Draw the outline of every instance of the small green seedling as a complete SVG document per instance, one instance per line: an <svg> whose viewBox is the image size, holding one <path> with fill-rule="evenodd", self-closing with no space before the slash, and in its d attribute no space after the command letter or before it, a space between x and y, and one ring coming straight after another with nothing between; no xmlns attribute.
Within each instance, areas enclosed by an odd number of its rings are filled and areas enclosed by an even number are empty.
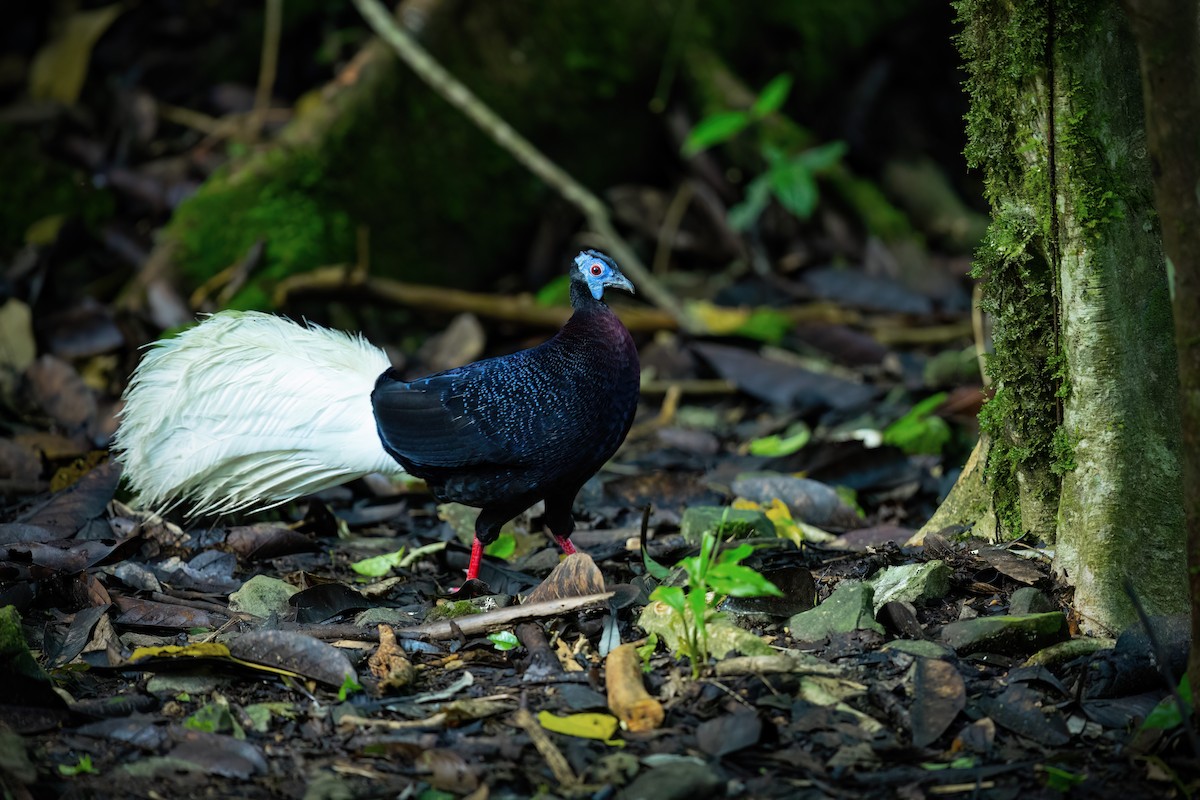
<svg viewBox="0 0 1200 800"><path fill-rule="evenodd" d="M498 631L487 635L487 639L493 643L493 645L496 649L502 651L506 651L514 649L520 645L519 639L510 631Z"/></svg>
<svg viewBox="0 0 1200 800"><path fill-rule="evenodd" d="M65 776L73 776L83 774L95 774L99 771L93 765L91 756L86 754L80 756L75 765L68 765L62 764L58 765L58 769L59 773Z"/></svg>
<svg viewBox="0 0 1200 800"><path fill-rule="evenodd" d="M845 142L835 141L797 153L785 150L765 142L761 146L761 154L768 168L748 184L743 202L730 209L727 220L736 230L745 230L755 223L772 198L789 212L801 219L809 219L816 208L819 197L817 178L837 167L847 149ZM708 148L728 141L777 112L786 100L792 85L792 78L784 73L767 84L749 109L720 111L711 114L699 121L689 134L682 147L683 155L690 157Z"/></svg>
<svg viewBox="0 0 1200 800"><path fill-rule="evenodd" d="M677 614L684 632L681 651L691 662L693 678L699 677L700 669L709 657L709 625L717 616L716 607L727 597L781 596L782 592L775 585L753 569L739 563L753 553L754 546L746 543L720 553L717 531L708 530L703 533L699 555L682 559L677 565L687 574L686 587L660 586L651 593L650 599L662 602ZM667 577L671 572L643 551L644 562L651 575L660 579ZM725 528L723 520L718 530Z"/></svg>
<svg viewBox="0 0 1200 800"><path fill-rule="evenodd" d="M652 670L651 659L658 646L659 638L657 634L651 633L644 644L635 649L641 660L642 672L649 672Z"/></svg>
<svg viewBox="0 0 1200 800"><path fill-rule="evenodd" d="M347 673L344 678L337 695L339 702L344 702L349 697L356 693L363 691L363 686L357 682L351 674Z"/></svg>

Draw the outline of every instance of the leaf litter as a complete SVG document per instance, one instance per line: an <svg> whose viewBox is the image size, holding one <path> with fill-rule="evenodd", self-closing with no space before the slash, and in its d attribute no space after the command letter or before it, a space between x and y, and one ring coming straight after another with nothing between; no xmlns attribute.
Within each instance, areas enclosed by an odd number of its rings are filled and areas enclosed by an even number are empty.
<svg viewBox="0 0 1200 800"><path fill-rule="evenodd" d="M142 313L82 296L50 311L31 292L0 304L0 487L0 784L14 796L146 796L205 788L211 795L248 797L529 796L543 790L562 796L914 797L947 794L1002 798L1075 787L1093 797L1128 795L1196 776L1153 650L1157 641L1178 676L1186 623L1154 620L1154 639L1136 628L1113 642L1075 636L1069 602L1036 547L997 547L951 529L910 546L967 454L982 393L959 282L935 269L900 280L887 242L855 239L839 210L816 205L823 172L836 166L846 146L833 142L775 158L735 218L793 249L761 270L723 269L701 275L719 288L687 299L714 336L638 332L646 371L642 405L627 447L579 496L578 554L562 559L542 534L539 508L517 519L488 554L477 592L449 593L466 562L472 511L437 506L419 485L393 485L376 476L256 518L194 521L127 507L116 467L104 458L122 383L144 341L193 317L176 286L152 276ZM611 192L617 218L664 254L738 254L748 241L699 200L667 242L664 223L633 204L669 205L662 188L623 186ZM89 52L129 9L115 5L75 12L36 56L35 94L71 103L80 97ZM435 321L435 337L403 354L426 372L503 350L532 335L460 313ZM115 183L128 205L161 212L194 187L189 158L208 164L211 144L191 137L158 147L178 169ZM722 530L712 563L749 567L783 596L741 597L718 582L687 587L685 560L697 558L713 528ZM752 105L692 129L696 151L734 135L780 109L791 82L773 80ZM38 221L27 236L34 261L14 260L9 275L31 274L41 286L70 228L58 213ZM681 622L706 618L706 653L688 657ZM137 255L144 244L109 225L103 247ZM96 150L101 131L84 131L63 149ZM803 219L781 224L770 196ZM132 109L124 126L148 118Z"/></svg>

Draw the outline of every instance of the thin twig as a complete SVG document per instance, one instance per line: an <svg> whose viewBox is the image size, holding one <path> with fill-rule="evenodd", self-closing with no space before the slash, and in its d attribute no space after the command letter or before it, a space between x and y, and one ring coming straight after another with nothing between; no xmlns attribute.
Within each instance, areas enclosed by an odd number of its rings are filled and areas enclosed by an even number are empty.
<svg viewBox="0 0 1200 800"><path fill-rule="evenodd" d="M693 184L689 181L685 181L680 185L666 211L660 229L652 268L654 274L660 276L666 273L672 246L694 194Z"/></svg>
<svg viewBox="0 0 1200 800"><path fill-rule="evenodd" d="M972 296L971 317L975 348L975 352L981 377L985 388L991 383L987 368L987 345L982 304L982 283L977 281L973 287Z"/></svg>
<svg viewBox="0 0 1200 800"><path fill-rule="evenodd" d="M247 138L253 141L259 138L270 103L272 91L276 80L282 25L282 0L266 0L265 7L263 42L258 80L256 88L253 111L247 122Z"/></svg>
<svg viewBox="0 0 1200 800"><path fill-rule="evenodd" d="M569 788L577 785L579 781L566 758L527 708L521 707L513 716L512 723L526 732L561 786Z"/></svg>
<svg viewBox="0 0 1200 800"><path fill-rule="evenodd" d="M684 329L697 330L700 326L642 264L632 249L613 227L607 208L599 198L541 152L452 75L400 27L379 0L352 0L360 13L372 28L426 84L471 120L497 144L579 210L587 220L590 227L607 242L609 253L651 302L671 314Z"/></svg>

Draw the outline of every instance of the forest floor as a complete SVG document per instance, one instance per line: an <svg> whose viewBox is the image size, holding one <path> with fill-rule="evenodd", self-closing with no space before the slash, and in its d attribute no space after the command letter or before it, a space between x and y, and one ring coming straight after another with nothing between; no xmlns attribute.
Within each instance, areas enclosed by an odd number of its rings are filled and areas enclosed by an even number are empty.
<svg viewBox="0 0 1200 800"><path fill-rule="evenodd" d="M422 485L372 476L259 515L196 519L135 509L108 451L127 378L143 345L211 305L221 286L196 287L156 271L152 234L217 163L226 128L182 131L196 119L144 92L119 91L119 114L36 123L43 147L27 159L33 184L73 170L117 197L102 211L86 204L39 220L4 264L0 343L0 783L5 797L486 798L490 797L653 798L1192 797L1200 758L1168 700L1184 642L1177 620L1159 620L1114 640L1085 636L1042 542L983 542L961 525L913 538L951 487L978 436L977 412L987 396L976 356L988 333L972 302L967 253L904 248L863 233L853 213L833 202L802 224L768 208L763 223L784 255L746 237L748 257L690 273L687 242L707 242L711 217L683 217L666 244L636 225L646 196L667 209L679 186L617 186L606 196L638 250L670 256L656 278L689 298L722 335L693 336L645 321L636 329L644 375L641 407L625 446L576 501L578 555L564 559L542 530L538 507L516 520L489 550L477 583L463 587L473 510L436 504ZM436 308L398 310L379 298L337 296L324 308L327 322L400 314L410 323L391 354L413 376L538 342L548 334L545 312L517 291L457 296ZM213 119L244 117L251 89L213 86ZM762 584L755 574L779 587L781 597L725 597ZM704 597L703 623L669 598ZM113 140L157 156L120 161ZM253 254L229 273L256 269ZM529 286L517 269L505 286Z"/></svg>
<svg viewBox="0 0 1200 800"><path fill-rule="evenodd" d="M0 529L0 586L5 785L11 797L155 797L200 788L209 796L276 797L683 797L693 794L762 797L1008 797L1086 792L1088 797L1177 796L1196 763L1169 707L1154 710L1168 696L1154 647L1179 647L1180 633L1164 620L1153 642L1136 630L1115 641L1083 637L1044 548L1022 542L996 546L952 528L909 541L945 491L971 435L951 398L982 396L976 385L934 395L937 413L919 410L883 361L928 363L920 353L881 348L877 365L815 373L812 360L763 357L759 344L658 337L643 346L643 365L654 374L625 448L579 495L578 554L564 561L540 529L539 508L519 518L490 550L477 583L460 588L474 511L435 503L421 486L374 477L253 517L192 520L132 510L114 464L84 431L111 430L119 398L91 387L70 360L46 352L26 370L19 388L21 416L1 443L9 500ZM747 540L756 547L742 563L781 588L783 597L730 598L706 614L707 655L682 631L687 619L650 595L658 585L732 591L668 568L695 556L704 540L717 560ZM103 342L119 312L92 305L93 325L49 321L45 341ZM797 392L786 403L758 396L781 387Z"/></svg>

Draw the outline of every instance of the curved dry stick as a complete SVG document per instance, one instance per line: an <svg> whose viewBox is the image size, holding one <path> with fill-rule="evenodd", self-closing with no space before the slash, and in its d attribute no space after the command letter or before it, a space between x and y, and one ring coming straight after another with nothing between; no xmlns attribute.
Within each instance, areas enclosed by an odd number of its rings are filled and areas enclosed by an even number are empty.
<svg viewBox="0 0 1200 800"><path fill-rule="evenodd" d="M641 263L629 245L613 227L607 208L600 199L560 167L551 161L444 68L399 25L379 0L353 0L354 4L370 26L426 84L464 114L501 147L578 209L586 218L590 227L608 242L608 250L627 275L654 304L671 314L685 330L696 331L701 327Z"/></svg>

